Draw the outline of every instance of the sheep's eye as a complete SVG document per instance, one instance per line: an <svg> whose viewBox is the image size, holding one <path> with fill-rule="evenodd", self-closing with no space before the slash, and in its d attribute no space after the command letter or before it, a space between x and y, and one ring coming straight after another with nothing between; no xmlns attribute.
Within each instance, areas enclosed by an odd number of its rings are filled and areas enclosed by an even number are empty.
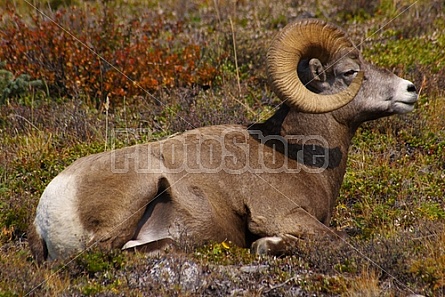
<svg viewBox="0 0 445 297"><path fill-rule="evenodd" d="M350 70L345 72L342 74L346 77L349 77L355 74L356 73L358 72L355 70Z"/></svg>

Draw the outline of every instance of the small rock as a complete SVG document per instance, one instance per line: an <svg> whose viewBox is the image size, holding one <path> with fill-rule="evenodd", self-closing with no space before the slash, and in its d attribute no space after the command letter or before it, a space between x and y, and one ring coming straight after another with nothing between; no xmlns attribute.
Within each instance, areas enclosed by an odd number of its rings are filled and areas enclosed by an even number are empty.
<svg viewBox="0 0 445 297"><path fill-rule="evenodd" d="M240 268L241 271L247 273L254 273L263 271L267 269L268 267L268 265L245 265Z"/></svg>

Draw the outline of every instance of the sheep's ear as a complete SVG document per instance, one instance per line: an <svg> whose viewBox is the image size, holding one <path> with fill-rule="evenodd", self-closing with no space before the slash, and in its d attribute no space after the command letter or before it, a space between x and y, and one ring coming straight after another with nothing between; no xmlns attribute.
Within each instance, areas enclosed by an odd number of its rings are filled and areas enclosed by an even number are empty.
<svg viewBox="0 0 445 297"><path fill-rule="evenodd" d="M326 77L325 70L320 60L314 58L309 61L309 67L312 78L312 80L319 81L323 82L326 81Z"/></svg>

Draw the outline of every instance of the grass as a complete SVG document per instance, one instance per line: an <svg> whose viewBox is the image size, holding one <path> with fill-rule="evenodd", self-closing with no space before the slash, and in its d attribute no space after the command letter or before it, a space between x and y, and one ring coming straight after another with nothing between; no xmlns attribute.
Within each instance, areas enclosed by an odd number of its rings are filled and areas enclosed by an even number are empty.
<svg viewBox="0 0 445 297"><path fill-rule="evenodd" d="M443 296L445 292L445 201L445 54L443 48L445 41L444 2L439 0L403 1L346 1L342 0L318 1L237 1L115 1L111 4L92 3L80 0L47 2L34 0L29 2L51 15L67 16L64 24L69 24L70 5L76 5L76 14L92 24L87 30L79 25L76 29L79 34L111 36L109 51L127 43L118 43L136 19L151 42L157 42L159 46L138 45L137 49L147 53L146 59L167 59L181 66L182 82L174 80L174 68L155 69L158 74L145 82L150 89L133 88L124 77L126 86L112 84L103 76L105 67L94 59L97 67L91 70L97 80L79 79L83 85L66 87L47 75L56 64L48 58L8 68L12 61L3 55L0 62L1 95L0 110L0 296L222 296L233 295L274 296L314 294L318 296L403 296L414 292L429 296ZM367 123L360 128L351 147L348 168L332 221L334 227L346 229L350 235L347 243L334 247L328 242L303 242L292 256L255 258L245 250L225 242L196 247L186 240L180 244L182 252L150 257L140 253L88 251L69 261L57 261L38 267L33 261L27 246L26 231L34 216L39 197L50 180L77 158L107 149L153 140L195 127L226 123L246 123L267 119L278 102L268 88L265 70L265 57L268 45L275 33L287 23L302 14L316 16L336 23L348 30L366 59L414 82L422 92L414 113ZM2 20L0 28L15 17L23 30L32 23L33 7L21 1L0 1ZM51 50L30 29L25 49ZM66 58L65 62L88 61L90 53L86 51ZM115 18L106 27L102 21L108 10ZM105 106L106 94L88 90L109 90L111 105ZM135 62L134 74L146 73L147 69ZM152 29L144 27L147 17L157 20ZM190 52L180 51L182 41L190 45ZM79 45L75 41L67 39L76 49ZM76 76L81 72L59 72ZM87 84L99 81L103 86Z"/></svg>

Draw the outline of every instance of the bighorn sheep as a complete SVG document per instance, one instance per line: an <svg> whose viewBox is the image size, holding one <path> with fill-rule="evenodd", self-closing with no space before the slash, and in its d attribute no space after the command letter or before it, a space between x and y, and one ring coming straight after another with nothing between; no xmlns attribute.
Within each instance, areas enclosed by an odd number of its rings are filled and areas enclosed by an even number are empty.
<svg viewBox="0 0 445 297"><path fill-rule="evenodd" d="M37 208L36 218L29 234L30 246L37 260L62 258L93 245L105 248L124 248L142 247L155 251L178 240L184 233L197 242L228 240L240 246L251 247L254 252L280 254L291 243L308 235L333 233L327 228L346 168L348 149L356 129L363 122L394 114L411 112L418 97L413 83L363 61L360 53L342 30L331 24L315 19L295 21L285 27L274 40L267 55L268 75L272 89L286 103L266 122L250 126L224 125L199 128L164 140L92 155L79 159L52 180L43 193Z"/></svg>

